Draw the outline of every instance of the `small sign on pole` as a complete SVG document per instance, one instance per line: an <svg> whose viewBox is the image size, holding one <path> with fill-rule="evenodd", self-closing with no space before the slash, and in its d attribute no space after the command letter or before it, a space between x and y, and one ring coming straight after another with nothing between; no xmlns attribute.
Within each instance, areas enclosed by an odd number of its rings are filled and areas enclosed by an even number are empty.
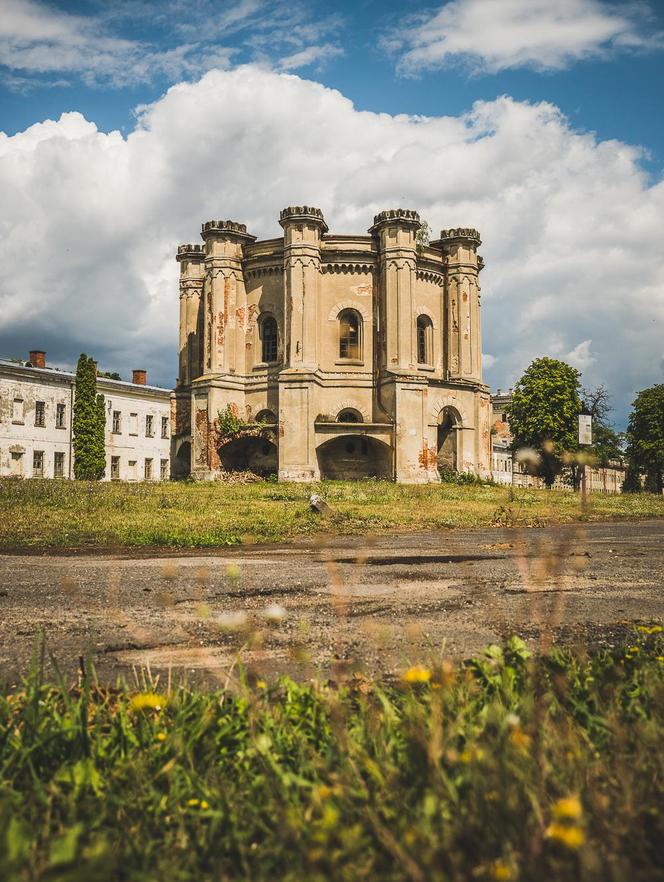
<svg viewBox="0 0 664 882"><path fill-rule="evenodd" d="M580 413L578 419L578 439L580 445L592 445L592 416L589 414Z"/></svg>

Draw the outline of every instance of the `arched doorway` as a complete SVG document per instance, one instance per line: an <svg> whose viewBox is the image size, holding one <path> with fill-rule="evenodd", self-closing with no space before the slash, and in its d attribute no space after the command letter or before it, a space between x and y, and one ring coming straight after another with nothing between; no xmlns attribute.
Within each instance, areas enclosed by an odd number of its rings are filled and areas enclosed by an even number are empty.
<svg viewBox="0 0 664 882"><path fill-rule="evenodd" d="M461 436L462 422L459 412L454 408L449 406L442 409L439 416L437 435L437 456L438 468L443 471L461 471Z"/></svg>
<svg viewBox="0 0 664 882"><path fill-rule="evenodd" d="M384 443L365 435L345 435L330 440L320 445L317 450L318 463L322 479L337 480L353 480L371 478L379 478L388 479L392 477L392 460L390 447Z"/></svg>
<svg viewBox="0 0 664 882"><path fill-rule="evenodd" d="M181 478L189 476L191 472L191 443L185 440L179 447L173 463L173 478Z"/></svg>
<svg viewBox="0 0 664 882"><path fill-rule="evenodd" d="M264 477L278 472L277 455L277 448L274 442L269 439L258 436L251 436L233 439L219 448L218 453L221 468L225 471L249 471Z"/></svg>

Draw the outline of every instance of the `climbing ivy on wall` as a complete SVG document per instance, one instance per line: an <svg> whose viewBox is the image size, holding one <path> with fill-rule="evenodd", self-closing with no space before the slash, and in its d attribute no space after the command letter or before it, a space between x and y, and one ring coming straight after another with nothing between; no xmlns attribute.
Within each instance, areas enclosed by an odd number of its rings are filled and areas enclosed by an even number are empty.
<svg viewBox="0 0 664 882"><path fill-rule="evenodd" d="M103 395L97 393L97 370L95 361L84 353L79 356L76 373L73 422L74 477L79 480L100 480L105 475L105 416Z"/></svg>

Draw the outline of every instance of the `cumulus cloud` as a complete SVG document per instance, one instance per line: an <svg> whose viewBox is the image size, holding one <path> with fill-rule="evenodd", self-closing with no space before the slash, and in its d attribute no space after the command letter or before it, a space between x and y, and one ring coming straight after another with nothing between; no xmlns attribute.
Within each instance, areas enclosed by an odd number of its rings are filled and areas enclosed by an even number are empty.
<svg viewBox="0 0 664 882"><path fill-rule="evenodd" d="M162 99L140 111L132 134L103 133L76 112L38 124L11 137L0 135L0 252L0 352L17 355L30 348L46 348L57 361L72 363L81 350L91 351L107 367L123 371L144 364L160 382L172 383L175 377L178 310L176 245L197 240L201 221L224 216L243 221L256 236L279 236L278 213L288 203L321 206L333 232L365 231L378 210L398 206L417 208L435 232L449 226L475 226L483 233L483 325L488 381L504 387L512 384L532 358L544 354L577 358L587 385L607 384L622 409L637 389L660 381L664 306L664 183L651 184L640 167L640 148L575 132L556 106L518 102L507 97L477 104L464 116L429 118L359 112L341 93L298 77L249 66L226 71L210 71L199 82L174 85Z"/></svg>
<svg viewBox="0 0 664 882"><path fill-rule="evenodd" d="M419 16L411 25L387 36L384 42L385 47L398 55L399 72L411 74L460 62L476 72L496 72L508 69L527 67L539 70L560 70L577 61L620 51L663 47L663 35L649 30L650 17L645 3L611 4L596 0L450 0L433 13Z"/></svg>

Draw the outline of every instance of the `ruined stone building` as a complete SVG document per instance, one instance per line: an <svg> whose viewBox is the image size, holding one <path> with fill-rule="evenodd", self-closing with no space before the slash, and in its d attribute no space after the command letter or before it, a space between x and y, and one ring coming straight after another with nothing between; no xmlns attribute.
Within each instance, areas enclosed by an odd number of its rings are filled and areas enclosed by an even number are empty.
<svg viewBox="0 0 664 882"><path fill-rule="evenodd" d="M417 237L421 224L416 211L398 209L379 213L365 236L331 234L319 208L288 207L279 214L283 236L259 241L240 222L210 220L202 225L203 244L181 245L176 255L180 266L180 350L178 387L174 396L176 471L202 478L214 477L219 471L246 468L263 473L276 472L280 480L309 481L324 478L384 477L405 483L438 482L440 468L490 474L490 397L482 381L479 271L483 266L476 229L445 229L438 239L420 247Z"/></svg>
<svg viewBox="0 0 664 882"><path fill-rule="evenodd" d="M72 420L76 374L48 367L44 351L31 351L27 361L0 359L0 477L35 478L73 478L73 453ZM98 392L104 395L106 422L105 442L106 460L105 480L169 480L171 447L170 390L147 385L145 370L134 370L131 383L99 376L97 382Z"/></svg>

